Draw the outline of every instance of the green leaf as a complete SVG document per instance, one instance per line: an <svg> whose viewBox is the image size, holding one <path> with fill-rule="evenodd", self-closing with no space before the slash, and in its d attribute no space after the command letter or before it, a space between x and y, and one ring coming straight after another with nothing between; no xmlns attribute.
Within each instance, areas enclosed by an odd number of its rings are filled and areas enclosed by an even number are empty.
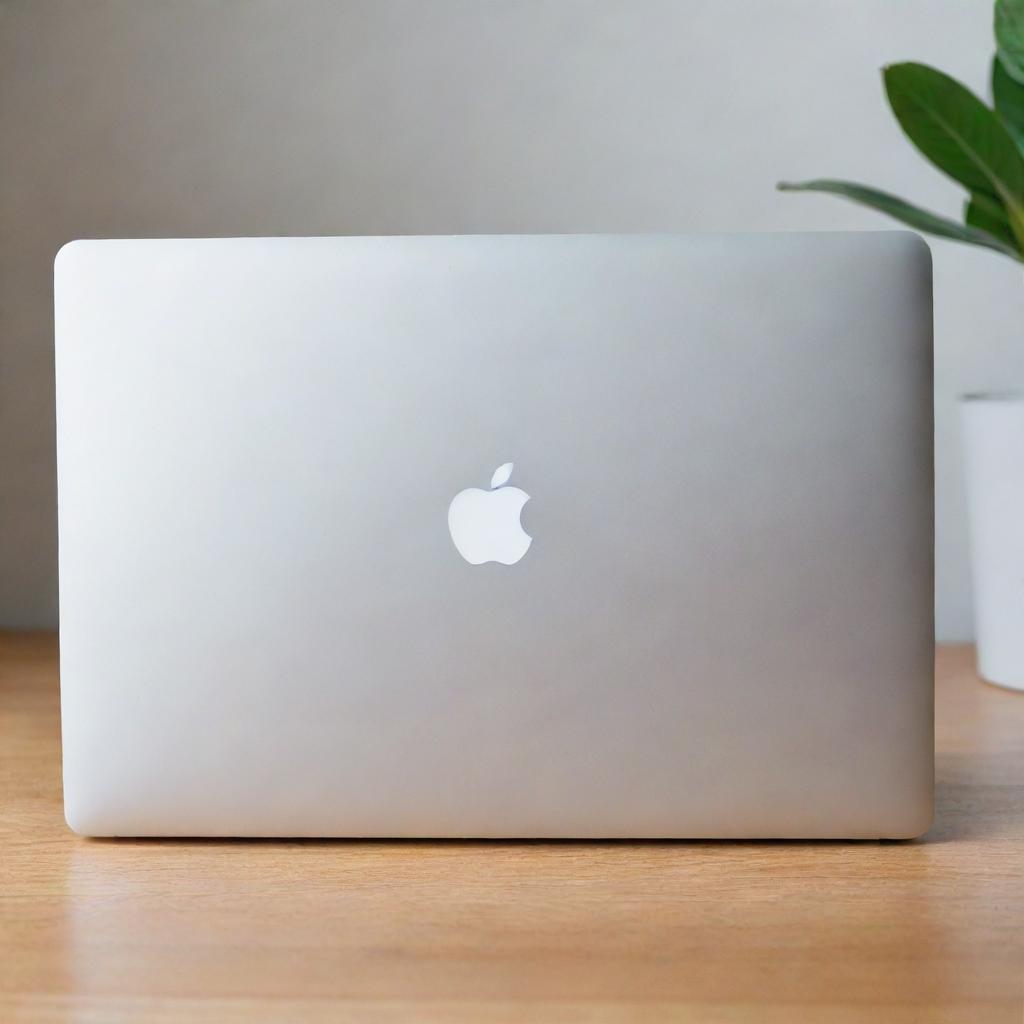
<svg viewBox="0 0 1024 1024"><path fill-rule="evenodd" d="M995 6L994 27L998 58L1009 77L1024 85L1024 0L996 0Z"/></svg>
<svg viewBox="0 0 1024 1024"><path fill-rule="evenodd" d="M1024 86L1011 77L998 58L993 59L991 83L995 109L1020 150L1024 152Z"/></svg>
<svg viewBox="0 0 1024 1024"><path fill-rule="evenodd" d="M850 182L828 179L820 179L801 183L779 183L777 187L783 191L805 191L836 194L886 214L911 227L929 234L987 248L1019 260L1021 258L1016 249L983 230L970 226L966 226L913 205L891 194L866 186Z"/></svg>
<svg viewBox="0 0 1024 1024"><path fill-rule="evenodd" d="M883 74L887 94L895 116L910 140L931 162L972 192L996 195L1005 205L1015 237L1024 244L1024 159L998 116L956 80L928 66L914 63L902 63L885 68Z"/></svg>
<svg viewBox="0 0 1024 1024"><path fill-rule="evenodd" d="M976 194L969 199L965 205L964 218L966 224L996 237L1013 249L1018 248L1004 208L1000 202L991 196Z"/></svg>

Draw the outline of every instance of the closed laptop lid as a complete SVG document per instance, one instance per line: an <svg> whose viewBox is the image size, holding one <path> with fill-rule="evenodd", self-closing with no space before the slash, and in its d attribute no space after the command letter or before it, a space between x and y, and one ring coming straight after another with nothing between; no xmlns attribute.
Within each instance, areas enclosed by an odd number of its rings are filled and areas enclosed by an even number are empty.
<svg viewBox="0 0 1024 1024"><path fill-rule="evenodd" d="M890 232L743 236L508 236L77 241L56 260L56 312L62 706L66 811L73 829L96 835L676 837L897 837L920 833L930 820L932 775L932 472L930 259L916 236Z"/></svg>

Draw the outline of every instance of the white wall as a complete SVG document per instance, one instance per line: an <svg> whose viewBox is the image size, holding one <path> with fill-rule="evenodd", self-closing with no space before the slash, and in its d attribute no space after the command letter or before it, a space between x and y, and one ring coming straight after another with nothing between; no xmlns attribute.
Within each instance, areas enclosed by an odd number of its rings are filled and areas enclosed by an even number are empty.
<svg viewBox="0 0 1024 1024"><path fill-rule="evenodd" d="M83 236L634 230L755 230L877 227L883 219L830 198L777 195L772 186L779 177L848 176L890 188L951 214L959 212L959 191L918 159L893 122L882 98L878 69L884 62L912 58L931 62L983 90L991 48L988 3L964 0L369 0L9 0L0 7L0 547L0 624L51 625L56 617L50 274L53 253L65 239ZM938 506L938 624L941 638L966 638L971 628L955 402L957 392L1024 382L1023 298L1019 270L997 257L936 242Z"/></svg>

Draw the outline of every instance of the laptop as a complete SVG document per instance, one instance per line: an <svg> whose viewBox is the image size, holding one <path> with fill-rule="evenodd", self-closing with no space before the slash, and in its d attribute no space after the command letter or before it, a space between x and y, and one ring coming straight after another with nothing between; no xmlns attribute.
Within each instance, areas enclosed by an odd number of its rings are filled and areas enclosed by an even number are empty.
<svg viewBox="0 0 1024 1024"><path fill-rule="evenodd" d="M61 670L65 809L72 830L94 836L677 838L911 838L930 826L933 788L933 538L931 269L927 247L911 233L193 239L72 241L57 254L55 275Z"/></svg>

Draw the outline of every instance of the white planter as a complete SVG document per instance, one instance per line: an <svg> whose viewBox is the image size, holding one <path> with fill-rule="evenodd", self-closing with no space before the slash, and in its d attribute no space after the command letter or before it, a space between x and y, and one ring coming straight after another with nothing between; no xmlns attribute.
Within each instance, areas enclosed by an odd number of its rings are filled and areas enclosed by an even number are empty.
<svg viewBox="0 0 1024 1024"><path fill-rule="evenodd" d="M1024 692L1024 395L977 394L964 396L961 404L971 560L973 578L978 671L985 680Z"/></svg>

